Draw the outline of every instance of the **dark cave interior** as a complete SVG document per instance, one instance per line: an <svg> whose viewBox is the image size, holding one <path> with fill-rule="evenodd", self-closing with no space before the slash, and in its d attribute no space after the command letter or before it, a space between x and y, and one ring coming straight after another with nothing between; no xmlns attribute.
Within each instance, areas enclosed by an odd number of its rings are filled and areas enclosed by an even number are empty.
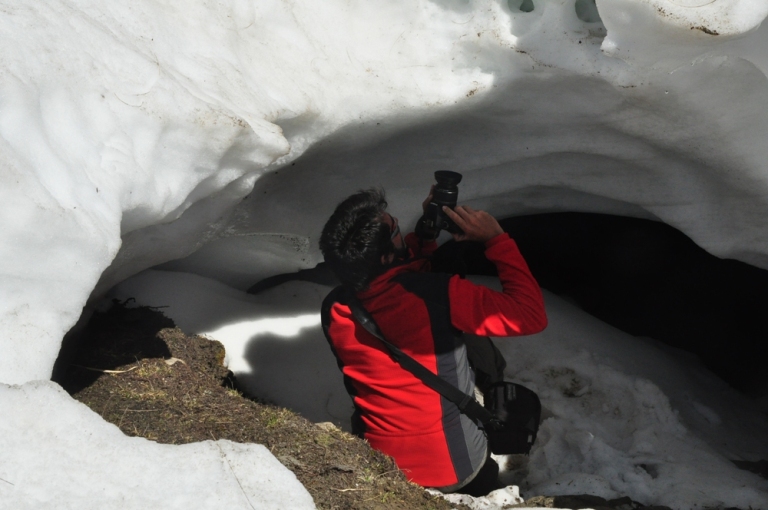
<svg viewBox="0 0 768 510"><path fill-rule="evenodd" d="M768 378L765 374L761 343L768 337L768 327L761 312L768 306L768 272L737 260L719 258L708 253L680 231L661 222L602 214L567 212L514 217L501 220L500 224L516 241L532 272L541 286L554 293L568 298L590 314L615 327L635 336L646 336L696 354L707 367L735 388L750 396L761 397L768 395ZM434 262L436 268L468 273L494 275L496 269L483 258L483 246L449 242L441 247ZM466 267L450 267L461 259Z"/></svg>

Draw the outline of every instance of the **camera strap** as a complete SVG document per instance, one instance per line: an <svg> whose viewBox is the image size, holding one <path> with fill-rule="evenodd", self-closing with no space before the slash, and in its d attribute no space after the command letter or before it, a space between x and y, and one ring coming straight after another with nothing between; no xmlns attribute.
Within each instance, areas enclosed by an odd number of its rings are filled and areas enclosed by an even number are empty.
<svg viewBox="0 0 768 510"><path fill-rule="evenodd" d="M390 342L386 340L372 317L352 291L344 289L337 294L340 302L349 306L355 319L372 335L380 340L388 349L392 357L401 367L410 372L426 385L456 405L461 412L474 420L482 423L487 427L496 428L497 424L492 414L475 400L472 396L465 393L450 383L441 378Z"/></svg>

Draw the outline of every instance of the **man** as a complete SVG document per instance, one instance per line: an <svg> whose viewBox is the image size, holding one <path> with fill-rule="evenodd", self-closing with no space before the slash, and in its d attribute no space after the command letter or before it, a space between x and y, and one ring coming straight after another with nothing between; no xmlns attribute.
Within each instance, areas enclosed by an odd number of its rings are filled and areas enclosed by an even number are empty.
<svg viewBox="0 0 768 510"><path fill-rule="evenodd" d="M371 189L354 194L339 204L323 230L319 244L327 263L346 287L353 290L387 339L423 365L469 395L474 391L475 375L469 364L503 368L503 360L486 338L487 346L477 348L477 337L461 335L510 336L532 334L543 330L547 323L541 292L516 246L490 214L463 206L443 210L464 232L453 235L456 240L484 242L486 257L496 265L504 291L497 292L454 275L430 272L429 256L437 247L435 240L425 240L412 233L403 238L397 219L388 213L383 191ZM391 358L386 347L354 320L349 306L335 300L333 292L323 305L323 326L354 402L353 432L368 440L371 446L393 457L399 468L415 483L448 492L482 495L498 487L498 466L490 457L486 438L481 426ZM468 359L467 341L473 354L485 352L500 359Z"/></svg>

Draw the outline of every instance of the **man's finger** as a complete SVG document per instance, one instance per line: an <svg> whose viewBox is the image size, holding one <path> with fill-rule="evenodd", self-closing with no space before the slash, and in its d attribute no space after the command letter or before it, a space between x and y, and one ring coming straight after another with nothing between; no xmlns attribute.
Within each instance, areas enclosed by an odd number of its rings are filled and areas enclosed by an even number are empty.
<svg viewBox="0 0 768 510"><path fill-rule="evenodd" d="M462 220L463 220L456 211L446 206L442 206L442 208L443 212L447 214L452 220L456 221L457 219Z"/></svg>
<svg viewBox="0 0 768 510"><path fill-rule="evenodd" d="M458 206L454 209L446 208L447 213L452 220L464 230L468 227L472 219L472 217L469 212L467 212L464 206Z"/></svg>
<svg viewBox="0 0 768 510"><path fill-rule="evenodd" d="M453 213L457 216L461 218L462 220L466 221L470 218L470 213L465 206L456 206L455 209L451 209L444 205L444 210L449 211ZM453 217L451 218L455 221Z"/></svg>

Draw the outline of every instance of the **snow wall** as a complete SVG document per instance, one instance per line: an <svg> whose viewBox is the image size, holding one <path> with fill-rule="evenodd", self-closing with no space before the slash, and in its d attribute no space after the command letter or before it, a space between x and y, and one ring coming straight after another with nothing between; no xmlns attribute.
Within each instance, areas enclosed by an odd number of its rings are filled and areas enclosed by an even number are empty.
<svg viewBox="0 0 768 510"><path fill-rule="evenodd" d="M188 256L185 267L237 287L277 273L311 267L321 260L316 244L319 230L336 203L350 192L375 184L384 186L404 222L412 222L435 169L448 168L465 173L461 200L500 216L557 211L603 212L661 220L683 231L711 253L768 268L768 231L762 223L768 209L768 28L759 29L768 9L761 0L532 0L474 0L362 2L285 0L210 2L137 1L128 3L67 0L12 2L0 0L0 261L0 383L16 385L49 378L64 334L75 324L88 300L144 269Z"/></svg>

